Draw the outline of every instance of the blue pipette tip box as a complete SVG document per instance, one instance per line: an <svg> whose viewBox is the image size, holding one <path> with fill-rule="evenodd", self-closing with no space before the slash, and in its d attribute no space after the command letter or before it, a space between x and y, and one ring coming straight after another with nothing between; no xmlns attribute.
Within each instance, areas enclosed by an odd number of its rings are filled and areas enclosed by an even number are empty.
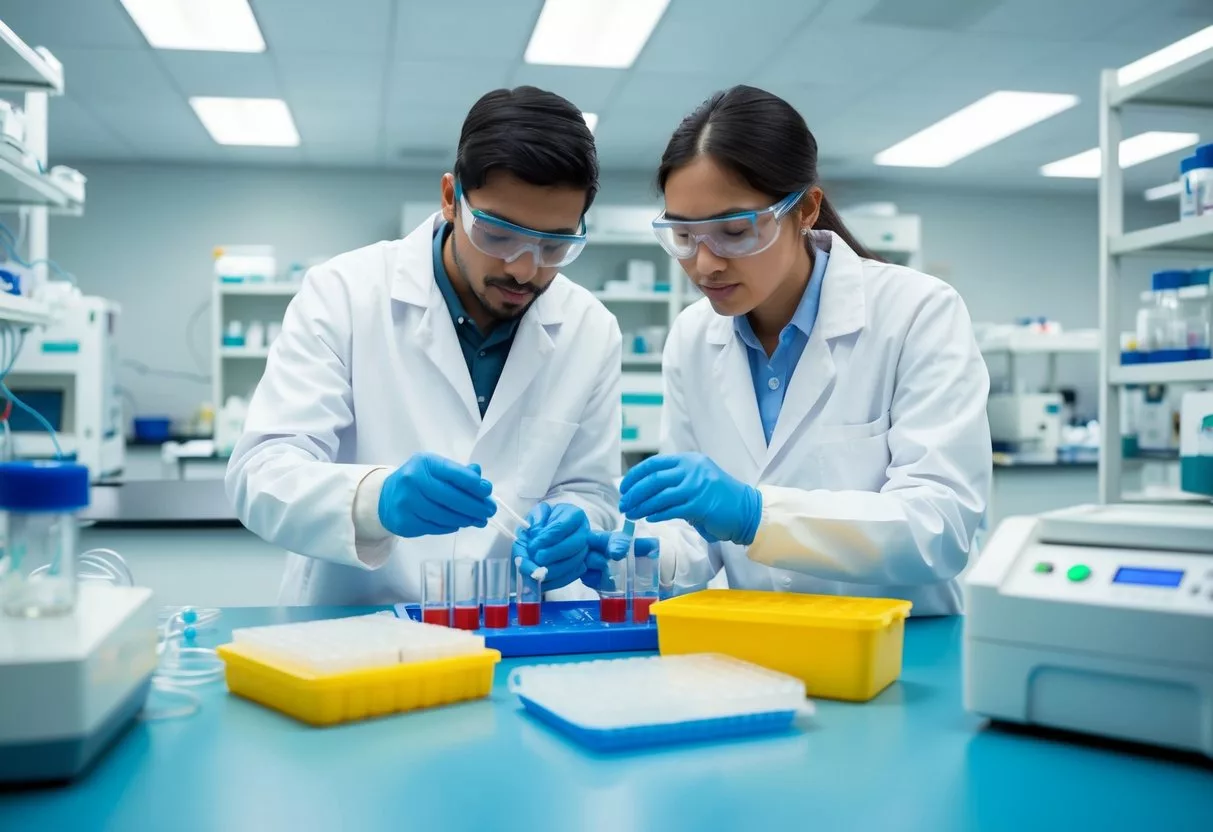
<svg viewBox="0 0 1213 832"><path fill-rule="evenodd" d="M575 600L571 601L545 601L542 606L540 624L532 626L519 626L516 605L511 603L508 628L482 628L474 632L485 637L485 647L499 651L504 658L572 654L653 651L658 647L657 628L654 620L641 624L631 622L607 623L599 620L599 602L595 600ZM394 609L397 616L421 620L421 607L415 604L397 604Z"/></svg>

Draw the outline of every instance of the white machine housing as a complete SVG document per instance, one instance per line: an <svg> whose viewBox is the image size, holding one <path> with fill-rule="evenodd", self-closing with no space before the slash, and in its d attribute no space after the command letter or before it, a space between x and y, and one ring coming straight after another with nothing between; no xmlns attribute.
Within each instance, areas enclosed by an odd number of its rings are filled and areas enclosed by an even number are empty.
<svg viewBox="0 0 1213 832"><path fill-rule="evenodd" d="M1003 520L965 579L964 702L969 711L997 720L1055 728L1213 755L1213 506L1143 505L1080 506L1034 517L1014 517Z"/></svg>
<svg viewBox="0 0 1213 832"><path fill-rule="evenodd" d="M120 306L104 298L86 296L72 299L63 308L57 321L45 327L31 329L26 335L23 348L6 381L7 386L19 397L31 391L48 391L62 396L61 423L56 425L58 441L63 452L88 468L93 482L122 472L125 459L125 439L121 404L117 384L118 355L116 335ZM41 428L13 432L14 457L52 459L54 450L50 436Z"/></svg>
<svg viewBox="0 0 1213 832"><path fill-rule="evenodd" d="M157 614L149 588L117 587L96 582L80 584L77 605L70 615L28 619L0 616L0 689L4 706L0 709L0 783L67 780L79 774L130 724L142 708L157 661Z"/></svg>
<svg viewBox="0 0 1213 832"><path fill-rule="evenodd" d="M992 439L998 450L1006 450L1025 460L1056 461L1062 432L1063 397L1058 393L1000 393L989 396L987 411Z"/></svg>

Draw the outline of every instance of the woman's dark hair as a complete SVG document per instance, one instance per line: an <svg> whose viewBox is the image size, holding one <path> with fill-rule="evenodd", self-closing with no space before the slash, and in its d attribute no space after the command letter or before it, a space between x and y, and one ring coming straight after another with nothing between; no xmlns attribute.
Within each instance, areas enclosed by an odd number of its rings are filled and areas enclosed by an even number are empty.
<svg viewBox="0 0 1213 832"><path fill-rule="evenodd" d="M587 191L584 211L590 207L598 190L598 164L594 140L581 112L571 102L556 94L529 85L511 89L498 89L485 94L472 107L463 124L459 139L454 174L467 191L482 187L490 171L503 170L530 184L538 186L569 186Z"/></svg>
<svg viewBox="0 0 1213 832"><path fill-rule="evenodd" d="M673 134L663 155L657 176L657 185L663 193L670 174L701 155L706 155L741 177L751 187L775 201L817 184L817 143L799 112L779 96L751 86L739 85L714 94L683 120ZM815 228L835 232L861 257L876 259L847 229L836 211L823 195Z"/></svg>

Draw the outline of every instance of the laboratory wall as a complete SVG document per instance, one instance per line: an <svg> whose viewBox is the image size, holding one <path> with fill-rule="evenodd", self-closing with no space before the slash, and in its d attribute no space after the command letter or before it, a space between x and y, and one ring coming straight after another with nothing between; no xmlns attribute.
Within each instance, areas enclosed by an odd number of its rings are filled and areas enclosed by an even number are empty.
<svg viewBox="0 0 1213 832"><path fill-rule="evenodd" d="M89 203L85 218L52 219L51 256L77 275L83 291L116 299L124 307L119 349L128 362L118 376L138 412L187 417L209 396L210 347L214 343L210 315L212 248L221 244L273 244L281 263L302 262L399 235L403 202L436 199L440 173L104 164L81 161L77 165L88 174ZM921 214L925 267L958 287L976 320L1007 322L1020 315L1049 315L1074 328L1097 325L1097 207L1094 193L1042 195L948 191L841 182L826 185L834 202L842 206L871 201L895 202L902 212ZM600 202L614 204L656 203L650 173L604 173ZM1094 390L1095 364L1090 358L1062 361L1063 380ZM1167 221L1176 209L1173 205L1127 207L1130 224ZM1142 263L1140 281L1125 280L1127 303L1144 286L1149 264ZM146 369L173 374L147 374Z"/></svg>

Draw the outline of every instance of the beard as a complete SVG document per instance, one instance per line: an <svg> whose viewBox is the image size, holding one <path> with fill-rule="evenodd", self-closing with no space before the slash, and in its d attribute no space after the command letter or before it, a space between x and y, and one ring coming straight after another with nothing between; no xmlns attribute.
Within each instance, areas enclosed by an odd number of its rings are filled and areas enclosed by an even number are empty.
<svg viewBox="0 0 1213 832"><path fill-rule="evenodd" d="M511 320L522 316L547 287L539 287L533 284L522 284L507 276L485 276L478 287L471 278L469 269L461 256L453 234L451 240L452 257L460 273L482 308L497 320ZM492 285L511 292L530 295L529 299L525 302L517 305L496 303L489 298L487 290Z"/></svg>

